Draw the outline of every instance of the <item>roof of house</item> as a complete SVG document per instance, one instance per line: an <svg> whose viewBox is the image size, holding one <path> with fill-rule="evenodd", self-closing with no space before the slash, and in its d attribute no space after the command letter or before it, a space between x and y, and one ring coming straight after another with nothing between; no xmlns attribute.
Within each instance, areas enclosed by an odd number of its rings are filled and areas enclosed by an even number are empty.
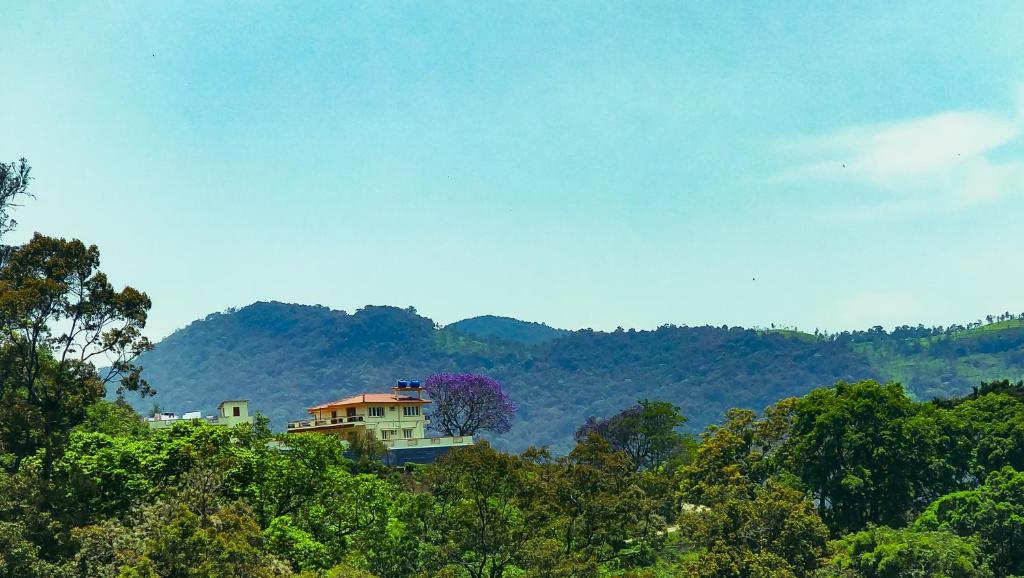
<svg viewBox="0 0 1024 578"><path fill-rule="evenodd" d="M218 409L228 403L234 403L247 402L250 400L242 399L238 399L236 400L225 400L218 404Z"/></svg>
<svg viewBox="0 0 1024 578"><path fill-rule="evenodd" d="M334 407L369 403L386 404L404 403L423 404L427 404L431 401L409 396L396 395L391 393L364 393L355 396L322 404L308 408L309 412L330 407Z"/></svg>

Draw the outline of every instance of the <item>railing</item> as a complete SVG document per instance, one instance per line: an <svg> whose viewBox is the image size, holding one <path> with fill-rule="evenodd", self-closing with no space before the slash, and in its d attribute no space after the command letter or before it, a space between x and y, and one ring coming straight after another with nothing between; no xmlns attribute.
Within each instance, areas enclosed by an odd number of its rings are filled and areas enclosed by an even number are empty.
<svg viewBox="0 0 1024 578"><path fill-rule="evenodd" d="M416 427L418 423L429 424L429 420L398 419L390 418L367 420L362 416L342 416L325 419L312 419L294 420L287 422L287 430L296 430L352 424L357 425L366 425L376 430L389 429L401 430L411 427Z"/></svg>
<svg viewBox="0 0 1024 578"><path fill-rule="evenodd" d="M391 449L399 449L411 447L417 447L421 445L427 445L439 447L446 447L465 446L474 444L472 436L451 436L449 437L417 438L399 438L386 440L382 440L383 445Z"/></svg>
<svg viewBox="0 0 1024 578"><path fill-rule="evenodd" d="M172 418L170 417L160 419L146 418L146 422L154 425L151 427L168 427L174 424L179 423L201 421L211 425L219 425L222 419L226 423L228 423L228 418L221 416L209 416L191 417L187 418L180 416L176 416Z"/></svg>
<svg viewBox="0 0 1024 578"><path fill-rule="evenodd" d="M347 417L338 417L320 420L311 419L301 420L295 420L287 422L287 429L292 430L305 429L335 425L343 425L347 423L363 423L363 416L349 416Z"/></svg>
<svg viewBox="0 0 1024 578"><path fill-rule="evenodd" d="M344 423L344 418L330 418L332 419L318 420L311 419L305 420L301 420L289 421L287 425L287 429L298 429L334 425Z"/></svg>

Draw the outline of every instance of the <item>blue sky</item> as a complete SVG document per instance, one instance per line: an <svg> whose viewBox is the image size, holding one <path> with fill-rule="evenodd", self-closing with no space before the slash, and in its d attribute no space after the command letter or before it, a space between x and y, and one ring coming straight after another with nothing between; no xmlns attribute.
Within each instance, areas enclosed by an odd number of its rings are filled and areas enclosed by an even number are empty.
<svg viewBox="0 0 1024 578"><path fill-rule="evenodd" d="M569 328L655 327L662 324L783 325L836 330L874 325L967 322L996 311L1024 312L1024 226L1024 2L926 2L604 3L590 2L204 3L23 3L6 7L0 27L0 159L28 157L34 168L37 199L20 210L18 239L36 230L97 243L111 278L147 291L154 300L149 333L158 338L212 311L272 299L352 310L366 304L412 305L441 324L480 314L508 315Z"/></svg>

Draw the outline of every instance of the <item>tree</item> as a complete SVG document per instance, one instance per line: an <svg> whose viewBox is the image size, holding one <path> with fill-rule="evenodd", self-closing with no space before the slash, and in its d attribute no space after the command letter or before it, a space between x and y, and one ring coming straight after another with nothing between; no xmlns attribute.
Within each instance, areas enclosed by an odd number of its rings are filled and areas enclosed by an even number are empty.
<svg viewBox="0 0 1024 578"><path fill-rule="evenodd" d="M837 535L863 529L870 523L899 527L907 522L912 510L943 494L955 480L941 456L941 428L930 415L919 415L919 408L907 396L899 384L880 385L872 380L855 383L839 383L834 387L817 389L795 402L791 433L783 449L786 464L807 486L818 505L822 518Z"/></svg>
<svg viewBox="0 0 1024 578"><path fill-rule="evenodd" d="M697 578L711 578L808 577L812 575L825 551L828 531L818 516L812 503L802 492L772 480L763 485L755 484L749 489L735 485L717 487L712 507L683 507L679 521L680 531L687 543L696 550L696 556L683 565L683 576Z"/></svg>
<svg viewBox="0 0 1024 578"><path fill-rule="evenodd" d="M760 418L752 410L736 409L730 410L722 424L708 427L694 453L692 461L679 469L679 497L685 503L710 506L723 489L732 487L746 492L748 498L752 498L754 489L764 484L770 479L780 474L778 453L789 435L796 398L789 398L769 407Z"/></svg>
<svg viewBox="0 0 1024 578"><path fill-rule="evenodd" d="M272 442L274 438L268 434L254 435L247 440L243 435L232 449L234 458L227 482L233 497L246 499L252 507L256 518L264 528L275 519L284 516L296 516L316 500L326 489L333 478L335 468L345 469L352 463L344 457L344 442L336 436L322 435L294 435L285 440L287 451Z"/></svg>
<svg viewBox="0 0 1024 578"><path fill-rule="evenodd" d="M112 436L143 438L147 436L150 430L139 414L135 412L127 402L123 400L112 402L100 400L87 408L84 421L76 428L83 431L102 433Z"/></svg>
<svg viewBox="0 0 1024 578"><path fill-rule="evenodd" d="M432 401L434 408L430 413L431 427L449 436L472 436L481 431L490 431L496 433L504 433L511 429L510 420L515 411L515 406L496 380L483 375L440 373L432 376L426 380L424 387Z"/></svg>
<svg viewBox="0 0 1024 578"><path fill-rule="evenodd" d="M389 457L388 448L382 442L377 439L375 434L372 430L364 429L358 429L347 436L348 451L352 458L354 471L363 472L376 471L380 469L382 461L387 461Z"/></svg>
<svg viewBox="0 0 1024 578"><path fill-rule="evenodd" d="M687 421L679 412L679 408L668 402L643 400L633 407L628 408L609 418L602 420L591 418L576 431L576 438L579 443L593 433L605 439L615 448L628 454L635 470L658 466L683 451L689 438L675 430Z"/></svg>
<svg viewBox="0 0 1024 578"><path fill-rule="evenodd" d="M118 381L118 391L133 390L146 394L151 392L132 361L151 346L141 333L151 303L147 295L129 287L117 292L99 269L99 252L95 246L87 247L79 241L50 238L37 234L25 246L7 248L5 261L0 271L0 441L15 456L14 467L26 456L43 448L43 473L47 476L71 428L84 420L86 408L103 397L106 383ZM103 360L107 368L102 376L97 374L93 360Z"/></svg>
<svg viewBox="0 0 1024 578"><path fill-rule="evenodd" d="M649 561L654 550L661 545L666 527L666 519L660 515L666 500L671 501L670 491L659 492L660 487L650 479L657 476L652 472L636 472L628 454L614 448L603 437L593 434L580 442L568 455L548 461L546 452L527 452L523 458L531 461L540 489L540 495L529 507L536 511L536 519L543 519L543 525L537 528L537 540L531 542L532 559L526 562L532 571L547 569L547 575L584 576L599 575L604 566L620 569Z"/></svg>
<svg viewBox="0 0 1024 578"><path fill-rule="evenodd" d="M156 516L143 522L147 539L141 552L128 554L134 559L122 569L121 576L201 578L213 576L243 576L255 578L284 577L287 569L267 553L264 535L243 504L232 504L218 508L207 521L184 505L162 504L162 511L151 512Z"/></svg>
<svg viewBox="0 0 1024 578"><path fill-rule="evenodd" d="M916 522L914 527L923 530L940 530L952 532L960 536L978 539L982 550L992 558L991 565L997 576L1012 576L1024 574L1024 472L1019 472L1011 467L1006 467L990 474L983 485L976 489L948 494L932 503Z"/></svg>
<svg viewBox="0 0 1024 578"><path fill-rule="evenodd" d="M472 578L503 578L506 570L520 565L528 542L535 537L546 513L529 507L537 490L530 474L519 458L493 450L485 441L471 446L456 449L443 456L429 469L428 476L434 500L427 524L436 552L436 563L439 569L449 565L459 568Z"/></svg>
<svg viewBox="0 0 1024 578"><path fill-rule="evenodd" d="M18 197L29 196L28 186L31 179L30 175L31 169L26 159L22 158L17 162L6 163L0 162L0 239L8 232L14 229L17 224L9 214L10 209L17 206L16 201Z"/></svg>
<svg viewBox="0 0 1024 578"><path fill-rule="evenodd" d="M55 505L60 509L63 516L75 525L93 524L105 517L123 514L151 494L158 481L150 479L143 464L151 457L152 445L141 439L130 437L116 437L97 432L74 431L70 437L66 450L54 466L52 481L61 494L61 501Z"/></svg>
<svg viewBox="0 0 1024 578"><path fill-rule="evenodd" d="M0 521L0 578L19 578L50 574L46 571L49 565L38 557L39 550L38 546L27 539L25 535L25 530L21 523Z"/></svg>
<svg viewBox="0 0 1024 578"><path fill-rule="evenodd" d="M831 556L827 564L815 574L817 578L991 578L993 574L975 543L948 532L931 532L883 527L871 527L866 530L848 535L830 545Z"/></svg>
<svg viewBox="0 0 1024 578"><path fill-rule="evenodd" d="M697 554L682 565L683 575L693 577L791 577L808 576L814 571L825 551L828 531L808 497L794 487L792 476L778 468L777 454L789 435L796 399L786 399L767 409L761 418L749 410L731 409L722 425L709 427L695 453L693 460L679 470L679 532Z"/></svg>
<svg viewBox="0 0 1024 578"><path fill-rule="evenodd" d="M943 413L945 427L948 436L960 445L947 453L946 459L962 462L959 467L963 472L962 478L974 485L985 478L988 473L1010 466L1024 471L1024 390L1017 384L995 382L991 384L982 384L982 388L964 399L955 401L956 405Z"/></svg>

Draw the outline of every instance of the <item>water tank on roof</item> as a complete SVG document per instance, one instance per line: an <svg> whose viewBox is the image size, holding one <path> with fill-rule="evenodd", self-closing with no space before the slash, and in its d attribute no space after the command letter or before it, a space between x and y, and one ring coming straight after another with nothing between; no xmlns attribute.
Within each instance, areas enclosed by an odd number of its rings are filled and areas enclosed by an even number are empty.
<svg viewBox="0 0 1024 578"><path fill-rule="evenodd" d="M418 380L411 380L409 384L410 387L417 388L421 387L421 382Z"/></svg>
<svg viewBox="0 0 1024 578"><path fill-rule="evenodd" d="M405 388L409 387L408 381L404 380L399 380L396 385L400 388Z"/></svg>

